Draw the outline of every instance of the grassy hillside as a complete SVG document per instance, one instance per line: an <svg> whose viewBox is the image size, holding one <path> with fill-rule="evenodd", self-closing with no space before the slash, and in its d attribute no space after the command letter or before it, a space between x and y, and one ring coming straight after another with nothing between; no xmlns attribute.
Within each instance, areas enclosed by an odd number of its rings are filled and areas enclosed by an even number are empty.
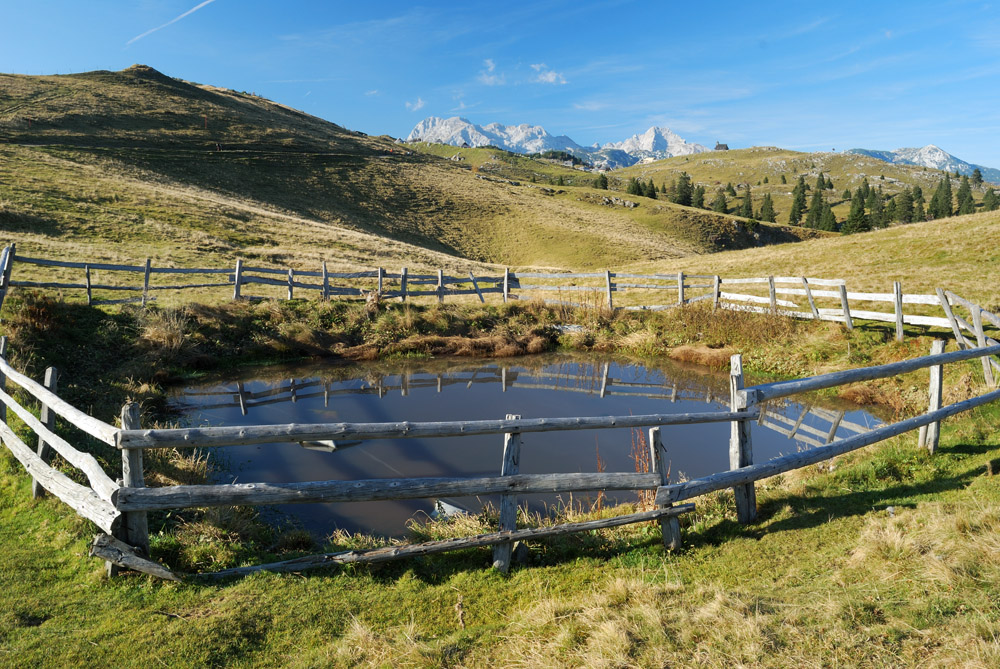
<svg viewBox="0 0 1000 669"><path fill-rule="evenodd" d="M872 188L882 188L887 197L919 184L928 202L944 172L917 166L895 165L862 155L835 153L805 153L771 147L756 147L746 149L681 156L615 171L613 174L624 180L634 177L652 181L658 186L671 183L683 172L690 174L694 185L703 185L706 189L706 205L711 201L716 191L730 183L737 189L738 198L730 198L730 209L735 210L742 198L742 185L748 184L751 188L755 211L766 192L771 195L779 223L787 223L792 197L792 191L800 175L812 189L821 172L834 183L834 188L825 191L825 198L840 221L847 218L851 202L842 197L845 189L856 190L866 178ZM978 204L990 183L973 189L973 196ZM957 192L960 181L951 175L953 192ZM783 175L787 183L780 183Z"/></svg>
<svg viewBox="0 0 1000 669"><path fill-rule="evenodd" d="M504 174L580 174L546 162L518 159L513 172L489 168L484 162L502 164L494 155L471 166L354 132L253 95L171 79L146 66L134 66L124 71L38 77L0 75L0 144L3 178L0 188L0 225L9 238L21 241L25 253L53 254L100 239L89 251L95 259L119 252L106 242L127 242L160 261L185 263L202 254L233 257L234 252L257 260L313 267L323 257L339 268L373 264L423 266L454 265L439 254L485 263L563 267L620 266L638 259L662 260L726 248L795 240L802 234L776 228L759 238L734 233L725 217L642 201L636 210L602 203L589 186L546 187L526 181L515 186Z"/></svg>

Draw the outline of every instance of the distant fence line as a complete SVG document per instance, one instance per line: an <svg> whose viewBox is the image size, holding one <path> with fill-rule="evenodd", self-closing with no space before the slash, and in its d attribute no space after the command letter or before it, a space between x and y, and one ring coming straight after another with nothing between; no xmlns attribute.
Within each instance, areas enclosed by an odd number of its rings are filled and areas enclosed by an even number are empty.
<svg viewBox="0 0 1000 669"><path fill-rule="evenodd" d="M83 291L87 304L100 305L131 303L147 304L157 291L214 288L231 288L233 299L268 299L264 296L245 294L243 287L252 285L278 287L284 290L272 298L294 299L296 290L315 291L320 298L364 298L374 294L384 299L432 298L443 303L447 297L474 296L484 303L488 294L500 295L505 302L523 297L513 291L530 293L549 304L631 310L660 310L710 300L713 307L768 313L798 318L840 322L852 330L855 319L895 323L897 340L903 341L905 325L950 328L961 347L984 346L994 340L983 331L984 321L1000 329L1000 317L950 291L938 288L935 295L904 293L900 282L894 282L890 293L848 291L846 280L782 276L739 278L678 273L639 274L615 271L570 273L514 272L507 269L499 276L450 276L439 270L434 274L411 274L406 267L396 274L380 268L356 272L329 272L324 261L316 271L259 267L236 260L233 268L190 268L154 267L150 258L137 265L75 262L18 256L13 243L0 252L0 307L9 287ZM83 282L18 280L12 276L14 262L43 267L83 270ZM132 285L92 281L92 271L141 274L141 283ZM225 280L195 283L157 284L151 280L155 275L200 275L216 276ZM920 305L940 309L941 316L904 312L904 305ZM140 293L132 298L96 299L93 294L118 291ZM593 295L593 302L564 299L574 295ZM893 304L892 312L872 310L878 303ZM676 298L665 304L658 295L672 292ZM954 311L959 305L970 312L967 319ZM617 293L620 301L637 303L615 305ZM739 285L741 292L731 290Z"/></svg>

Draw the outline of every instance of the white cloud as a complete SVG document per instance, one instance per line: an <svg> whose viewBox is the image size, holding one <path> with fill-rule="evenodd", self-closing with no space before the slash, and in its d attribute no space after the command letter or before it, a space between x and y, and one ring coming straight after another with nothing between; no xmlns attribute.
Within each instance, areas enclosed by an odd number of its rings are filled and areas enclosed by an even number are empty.
<svg viewBox="0 0 1000 669"><path fill-rule="evenodd" d="M407 101L405 104L406 108L411 111L417 111L421 109L426 105L425 101L420 98L419 96L415 102L411 102Z"/></svg>
<svg viewBox="0 0 1000 669"><path fill-rule="evenodd" d="M135 42L180 20L190 15L215 1L216 0L205 0L191 9L183 13L171 20L159 26L140 34L126 42L126 46L130 45Z"/></svg>
<svg viewBox="0 0 1000 669"><path fill-rule="evenodd" d="M376 88L365 92L365 96L373 96L378 94L379 92Z"/></svg>
<svg viewBox="0 0 1000 669"><path fill-rule="evenodd" d="M477 79L481 84L492 86L501 85L505 84L505 75L496 73L496 63L491 59L485 59L484 64L485 68L479 72Z"/></svg>
<svg viewBox="0 0 1000 669"><path fill-rule="evenodd" d="M543 62L539 64L532 64L530 67L538 73L532 80L533 83L556 84L562 85L567 83L564 75L548 68Z"/></svg>

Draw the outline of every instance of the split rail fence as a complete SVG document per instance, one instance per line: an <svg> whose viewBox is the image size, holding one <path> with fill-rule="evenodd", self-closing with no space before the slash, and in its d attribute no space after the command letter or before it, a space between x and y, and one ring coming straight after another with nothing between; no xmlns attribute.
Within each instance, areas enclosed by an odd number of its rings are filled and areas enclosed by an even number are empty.
<svg viewBox="0 0 1000 669"><path fill-rule="evenodd" d="M479 546L494 545L494 567L508 570L513 542L646 521L659 521L665 548L676 548L680 543L679 515L692 510L695 505L679 503L728 487L734 490L739 522L750 523L756 519L755 481L814 464L912 430L921 430L920 444L933 452L937 448L940 420L1000 399L1000 389L942 408L941 365L1000 354L1000 344L943 353L944 342L937 339L930 355L897 363L745 388L740 355L731 358L730 410L699 413L593 417L531 418L509 415L501 420L426 422L296 424L170 429L142 429L137 404L123 406L120 429L90 416L57 397L55 369L47 371L44 384L28 378L0 358L0 439L35 480L34 494L52 493L104 532L95 538L91 553L106 560L110 575L125 567L176 580L177 575L149 559L148 511L238 505L393 500L472 495L501 494L498 531L476 536L366 550L320 554L277 563L224 570L210 576L232 576L260 570L297 571L313 567L354 562L373 562ZM395 438L457 437L484 434L503 436L503 458L497 476L337 480L284 483L263 482L145 487L142 456L147 449L200 449L255 444L273 447L289 444L333 449L340 442ZM753 459L750 424L767 419L766 403L800 393L905 373L930 368L929 405L927 413L807 450L755 463ZM651 472L519 474L519 462L525 433L644 427L649 428ZM529 529L516 529L517 495L597 490L654 490L656 507L651 510L604 519ZM730 470L679 483L669 483L663 428L674 424L730 422ZM83 433L121 452L121 481L112 480L92 455L73 446L53 429L56 416ZM37 449L30 448L7 422L9 410L38 436ZM51 464L53 451L82 473L89 484L79 483ZM18 385L27 399L23 404L6 391L8 381ZM35 403L40 406L39 417L24 405ZM0 339L0 354L5 351L6 339Z"/></svg>
<svg viewBox="0 0 1000 669"><path fill-rule="evenodd" d="M12 243L0 252L0 307L10 287L82 291L87 304L149 303L158 291L179 291L187 289L226 288L234 299L293 299L303 291L311 291L321 298L362 299L374 294L383 299L429 299L443 303L447 297L486 300L486 295L499 295L504 302L530 296L551 304L631 310L662 310L709 300L714 307L838 322L851 330L857 320L893 323L897 340L903 341L905 325L951 329L961 348L989 346L1000 338L1000 317L953 292L939 288L932 294L905 293L897 280L888 292L850 291L844 279L773 276L750 278L726 278L714 275L691 275L683 273L639 274L618 272L564 273L513 272L507 269L499 276L451 276L438 269L435 274L410 274L406 267L396 274L381 268L358 272L329 272L324 261L317 270L257 267L237 260L232 268L188 268L154 267L150 259L135 265L75 262L18 256ZM54 280L19 280L12 277L14 263L43 267L59 273ZM160 283L154 280L159 275L203 275L209 280L195 283ZM119 283L108 277L121 273L142 274L140 283ZM248 286L270 287L271 296L247 294L243 289ZM107 299L103 296L124 291L138 294L131 297ZM1000 363L983 360L983 365L1000 371ZM82 280L72 280L73 272L82 272ZM878 305L893 305L886 311Z"/></svg>

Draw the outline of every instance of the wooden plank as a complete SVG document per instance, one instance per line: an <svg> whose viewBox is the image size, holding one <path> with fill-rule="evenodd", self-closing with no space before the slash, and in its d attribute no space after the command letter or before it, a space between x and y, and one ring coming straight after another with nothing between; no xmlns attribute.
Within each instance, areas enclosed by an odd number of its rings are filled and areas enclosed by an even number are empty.
<svg viewBox="0 0 1000 669"><path fill-rule="evenodd" d="M580 532L588 532L642 522L654 521L666 517L672 517L695 510L693 503L678 506L596 520L562 524L545 527L524 529L511 532L502 532L427 542L418 544L398 545L374 549L345 551L307 556L275 563L233 568L200 576L218 579L249 574L261 571L298 573L305 570L340 564L363 563L374 563L464 549L488 546L503 542L530 541Z"/></svg>
<svg viewBox="0 0 1000 669"><path fill-rule="evenodd" d="M298 281L294 281L294 273L291 285L289 284L288 273L293 270L286 270L286 278L281 280L249 275L244 275L242 279L242 284L253 284L272 285L282 287L287 287L300 288L308 290L317 290L322 291L323 286L319 284L304 283ZM358 289L351 289L355 291Z"/></svg>
<svg viewBox="0 0 1000 669"><path fill-rule="evenodd" d="M504 443L501 476L513 476L519 474L519 466L521 443L521 433L504 433ZM517 508L517 499L515 494L503 494L501 498L499 508L499 532L511 532L516 530ZM493 551L493 567L502 573L509 572L513 542L503 542L495 545ZM518 420L521 415L507 414L506 420Z"/></svg>
<svg viewBox="0 0 1000 669"><path fill-rule="evenodd" d="M8 340L7 335L2 335L0 338L0 360L6 360ZM7 424L7 409L6 404L0 402L0 423ZM0 366L0 392L6 392L7 384L6 376L2 370L2 366ZM0 262L0 266L2 266L2 262Z"/></svg>
<svg viewBox="0 0 1000 669"><path fill-rule="evenodd" d="M659 485L659 476L655 474L621 473L560 473L554 474L498 476L473 478L420 478L318 481L287 483L272 483L266 482L214 485L184 485L155 488L121 488L116 501L117 509L124 512L215 506L325 502L351 502L473 495L553 493L605 490L633 490L654 488Z"/></svg>
<svg viewBox="0 0 1000 669"><path fill-rule="evenodd" d="M768 283L768 278L723 278L721 281L722 284L764 284Z"/></svg>
<svg viewBox="0 0 1000 669"><path fill-rule="evenodd" d="M12 368L6 360L0 357L0 368L5 376L19 385L54 412L79 429L107 444L115 446L117 442L118 429L86 414L63 400L40 384Z"/></svg>
<svg viewBox="0 0 1000 669"><path fill-rule="evenodd" d="M162 267L154 267L150 269L152 274L231 274L232 270L225 268L184 268Z"/></svg>
<svg viewBox="0 0 1000 669"><path fill-rule="evenodd" d="M801 393L857 382L899 375L933 366L974 359L987 355L1000 354L1000 345L985 348L966 350L921 357L899 362L877 366L847 370L801 379L763 384L746 389L747 394L753 394L757 403Z"/></svg>
<svg viewBox="0 0 1000 669"><path fill-rule="evenodd" d="M133 547L107 534L97 534L94 538L90 548L90 556L101 558L122 568L143 573L166 580L176 582L182 582L178 575L160 564L153 562L138 555Z"/></svg>
<svg viewBox="0 0 1000 669"><path fill-rule="evenodd" d="M1000 317L984 309L982 311L982 316L988 321L998 328L1000 328Z"/></svg>
<svg viewBox="0 0 1000 669"><path fill-rule="evenodd" d="M67 476L47 465L4 423L0 423L0 437L5 445L33 479L38 481L44 489L75 510L79 515L90 520L103 530L111 533L117 525L120 512L107 501L100 498L95 491L72 481Z"/></svg>
<svg viewBox="0 0 1000 669"><path fill-rule="evenodd" d="M848 331L853 330L853 325L849 303L847 295L846 286L842 285L841 284L840 289L841 306L842 306L844 324Z"/></svg>
<svg viewBox="0 0 1000 669"><path fill-rule="evenodd" d="M753 462L750 421L745 420L732 421L729 453L730 469L735 470L750 466ZM732 412L745 411L752 402L746 393L739 392L744 389L741 354L736 354L731 357L730 384L730 404ZM750 482L733 487L737 512L738 522L745 524L753 522L757 517L755 489L753 483Z"/></svg>
<svg viewBox="0 0 1000 669"><path fill-rule="evenodd" d="M660 427L650 427L648 433L648 444L650 451L650 461L653 472L659 475L660 485L665 487L669 482L669 472L665 460L665 449L662 440ZM676 516L664 516L660 518L661 536L665 550L672 551L678 550L682 544L679 522ZM671 505L658 505L658 509L668 509Z"/></svg>
<svg viewBox="0 0 1000 669"><path fill-rule="evenodd" d="M722 292L719 297L724 300L746 302L759 304L763 304L771 306L771 301L770 297L764 297L741 294L735 294L726 292ZM781 306L795 309L798 305L792 302L775 298L773 305L776 311L772 312L770 308L764 311L766 313L776 313L777 306Z"/></svg>
<svg viewBox="0 0 1000 669"><path fill-rule="evenodd" d="M561 280L566 279L599 278L604 278L605 273L527 273L520 272L511 275L511 278L517 280L524 278Z"/></svg>
<svg viewBox="0 0 1000 669"><path fill-rule="evenodd" d="M972 311L973 323L977 340L978 347L981 349L987 347L986 339L982 322L981 309L977 306ZM992 387L996 387L996 383L993 375L989 357L981 358L985 382Z"/></svg>
<svg viewBox="0 0 1000 669"><path fill-rule="evenodd" d="M125 513L124 526L127 542L143 555L149 555L149 538L147 518L146 513L141 511ZM143 451L139 449L122 449L123 489L133 490L145 488L143 467ZM122 429L135 430L140 429L140 406L136 403L131 402L123 406L121 413Z"/></svg>
<svg viewBox="0 0 1000 669"><path fill-rule="evenodd" d="M500 434L508 432L532 432L641 427L726 422L743 418L756 419L757 409L744 412L707 412L695 413L553 418L524 418L515 421L491 420L426 422L342 423L298 424L128 430L117 431L109 427L118 438L110 443L120 448L193 448L305 441L361 439L446 437L479 434Z"/></svg>
<svg viewBox="0 0 1000 669"><path fill-rule="evenodd" d="M895 280L893 287L894 306L896 330L896 341L901 343L904 339L903 323L903 298L901 282Z"/></svg>
<svg viewBox="0 0 1000 669"><path fill-rule="evenodd" d="M52 449L41 431L36 430L38 441L36 453L43 462L50 465ZM43 426L50 434L55 428L55 416L43 402L40 408L39 426ZM48 367L45 372L44 386L53 393L57 392L58 373L55 367ZM32 480L32 499L41 498L44 494L44 489L38 481ZM4 399L4 403L6 406L6 398L1 397L7 393L0 390L0 398Z"/></svg>
<svg viewBox="0 0 1000 669"><path fill-rule="evenodd" d="M615 272L615 278L647 279L654 280L671 281L675 281L678 275L674 274L632 274ZM710 277L706 276L698 278L712 278ZM695 275L688 275L688 278L690 278ZM564 275L555 275L561 277ZM664 286L668 288L672 286Z"/></svg>
<svg viewBox="0 0 1000 669"><path fill-rule="evenodd" d="M485 303L485 299L484 299L482 291L480 289L476 279L472 271L470 271L469 276L475 290L481 302L481 303Z"/></svg>
<svg viewBox="0 0 1000 669"><path fill-rule="evenodd" d="M230 281L224 282L215 282L195 284L186 284L164 285L150 286L148 291L176 290L180 290L200 288L223 287L228 287L234 284Z"/></svg>
<svg viewBox="0 0 1000 669"><path fill-rule="evenodd" d="M819 314L815 302L814 297L809 281L806 277L800 277L803 287L803 291L807 298L813 319L819 319Z"/></svg>
<svg viewBox="0 0 1000 669"><path fill-rule="evenodd" d="M144 266L137 266L102 263L91 263L51 260L18 256L15 261L42 266L46 266L70 268L85 269L88 264L93 269L132 272L145 272Z"/></svg>
<svg viewBox="0 0 1000 669"><path fill-rule="evenodd" d="M956 341L960 349L967 348L964 341L964 338L957 322L949 300L944 290L938 288L936 289L940 304L944 311L955 336Z"/></svg>
<svg viewBox="0 0 1000 669"><path fill-rule="evenodd" d="M916 429L920 427L992 402L1000 401L1000 390L995 390L981 396L950 405L938 410L875 429L867 433L847 438L829 445L772 459L766 462L752 465L739 470L723 472L681 483L673 484L659 488L656 497L657 503L677 502L749 482L756 481L821 462L832 458Z"/></svg>

